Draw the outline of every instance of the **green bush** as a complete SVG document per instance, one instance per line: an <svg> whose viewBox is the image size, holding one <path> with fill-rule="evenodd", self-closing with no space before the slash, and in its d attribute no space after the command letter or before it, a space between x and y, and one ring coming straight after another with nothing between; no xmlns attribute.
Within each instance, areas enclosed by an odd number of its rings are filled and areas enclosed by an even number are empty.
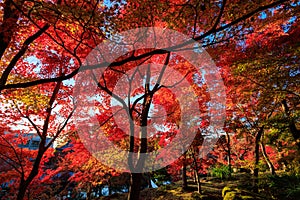
<svg viewBox="0 0 300 200"><path fill-rule="evenodd" d="M159 190L163 191L174 190L181 191L182 187L179 186L173 183L171 183L171 184L159 186L158 189Z"/></svg>
<svg viewBox="0 0 300 200"><path fill-rule="evenodd" d="M292 163L289 163L289 174L292 176L298 176L299 178L300 174L300 169L299 160L295 160L297 159L294 160L290 162Z"/></svg>
<svg viewBox="0 0 300 200"><path fill-rule="evenodd" d="M169 175L166 168L163 168L158 170L154 172L153 171L152 178L153 176L153 181L154 181L156 185L161 186L166 184L166 182L172 182L172 179L170 173Z"/></svg>
<svg viewBox="0 0 300 200"><path fill-rule="evenodd" d="M294 175L284 174L280 176L274 175L276 176L271 176L271 175L267 177L267 184L271 191L274 195L281 199L299 199L300 193L300 176Z"/></svg>
<svg viewBox="0 0 300 200"><path fill-rule="evenodd" d="M258 164L259 171L261 172L265 172L269 169L267 165L264 160L260 160Z"/></svg>
<svg viewBox="0 0 300 200"><path fill-rule="evenodd" d="M230 177L231 173L230 168L229 170L229 166L225 165L219 165L212 167L210 170L210 175L221 179L226 179Z"/></svg>

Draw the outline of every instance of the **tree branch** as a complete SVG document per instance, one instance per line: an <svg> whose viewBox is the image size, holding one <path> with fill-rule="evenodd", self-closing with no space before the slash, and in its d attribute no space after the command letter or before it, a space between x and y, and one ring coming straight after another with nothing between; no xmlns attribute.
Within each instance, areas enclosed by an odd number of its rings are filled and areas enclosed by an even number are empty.
<svg viewBox="0 0 300 200"><path fill-rule="evenodd" d="M26 52L28 48L29 45L35 40L43 34L50 26L47 24L46 24L39 30L37 32L26 39L18 53L14 56L9 64L4 71L0 79L0 93L2 88L5 85L9 75L11 71L19 60Z"/></svg>
<svg viewBox="0 0 300 200"><path fill-rule="evenodd" d="M85 70L98 68L105 67L109 65L112 67L115 66L119 66L126 63L144 58L148 56L155 55L164 54L169 51L173 51L192 43L195 41L199 41L207 37L212 34L220 32L241 22L264 10L274 7L278 5L290 1L288 0L279 0L267 5L258 7L258 8L240 17L225 25L218 28L214 28L215 25L207 32L197 37L181 44L177 45L171 47L166 50L162 49L157 49L138 56L133 55L125 59L111 63L104 62L94 66L85 66L80 70ZM73 77L78 73L80 68L74 69L74 71L67 75L59 76L54 78L42 79L23 83L9 84L3 86L0 89L24 88L45 83L62 81L69 79ZM219 17L216 19L221 18L223 12L220 11ZM219 24L216 21L215 24ZM75 56L72 53L70 54ZM225 5L224 3L223 1L223 5ZM69 53L71 52L67 50Z"/></svg>

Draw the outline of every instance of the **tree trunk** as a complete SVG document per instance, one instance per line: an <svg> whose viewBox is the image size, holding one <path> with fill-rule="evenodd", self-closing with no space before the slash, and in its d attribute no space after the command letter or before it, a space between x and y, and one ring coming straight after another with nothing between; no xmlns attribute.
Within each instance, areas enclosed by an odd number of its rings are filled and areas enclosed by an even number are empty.
<svg viewBox="0 0 300 200"><path fill-rule="evenodd" d="M289 128L293 137L296 142L299 152L300 150L300 130L297 129L295 121L291 116L290 110L288 106L287 101L285 99L282 102L281 101L283 110L285 113L288 119L289 124Z"/></svg>
<svg viewBox="0 0 300 200"><path fill-rule="evenodd" d="M231 162L231 150L230 141L230 137L228 133L226 131L227 141L227 161L229 169L229 178L231 178L231 173L232 171L231 167L232 169Z"/></svg>
<svg viewBox="0 0 300 200"><path fill-rule="evenodd" d="M187 180L186 169L186 165L183 165L182 170L182 189L186 190L187 188Z"/></svg>
<svg viewBox="0 0 300 200"><path fill-rule="evenodd" d="M259 150L261 137L263 133L264 129L264 126L262 126L259 130L255 137L255 159L254 176L254 192L258 193L258 178L259 170L258 166L260 157L259 155L260 151Z"/></svg>
<svg viewBox="0 0 300 200"><path fill-rule="evenodd" d="M262 151L263 156L267 164L272 175L275 175L276 174L274 165L273 165L266 152L265 146L263 140L263 135L261 139L261 144L260 144Z"/></svg>
<svg viewBox="0 0 300 200"><path fill-rule="evenodd" d="M38 154L35 161L34 162L33 166L29 175L26 180L22 176L19 186L19 190L17 196L17 200L23 200L25 196L26 192L26 191L28 187L32 181L36 176L38 173L39 168L41 160L42 160L43 155L45 151L45 140L42 140L40 143L39 147Z"/></svg>
<svg viewBox="0 0 300 200"><path fill-rule="evenodd" d="M197 183L197 191L200 195L202 191L201 190L201 183L200 178L198 173L199 169L196 156L197 156L196 151L194 148L196 147L193 147L192 150L192 154L194 166L194 173L195 183Z"/></svg>
<svg viewBox="0 0 300 200"><path fill-rule="evenodd" d="M17 200L23 200L29 185L38 174L39 168L44 154L53 142L53 140L48 144L46 146L46 138L48 131L50 118L53 104L55 100L57 94L58 94L62 81L58 81L54 89L47 108L46 110L47 114L47 116L44 122L42 132L40 138L41 139L36 157L31 170L27 178L25 180L24 175L22 175L17 196ZM56 134L56 138L60 132L59 130Z"/></svg>
<svg viewBox="0 0 300 200"><path fill-rule="evenodd" d="M131 173L131 184L128 197L128 200L139 200L140 191L141 187L141 182L142 174L140 173Z"/></svg>
<svg viewBox="0 0 300 200"><path fill-rule="evenodd" d="M17 196L17 200L23 200L25 196L26 192L28 186L25 185L25 181L21 180L19 187L18 193Z"/></svg>
<svg viewBox="0 0 300 200"><path fill-rule="evenodd" d="M108 186L108 194L109 196L112 195L112 187L110 183Z"/></svg>
<svg viewBox="0 0 300 200"><path fill-rule="evenodd" d="M3 4L3 11L2 22L0 26L0 60L4 54L5 51L9 45L11 41L15 31L17 27L17 23L19 16L20 13L13 3L13 0L5 0ZM23 5L24 0L17 2L17 4L22 5Z"/></svg>
<svg viewBox="0 0 300 200"><path fill-rule="evenodd" d="M131 173L131 183L129 192L128 196L128 200L138 200L140 192L141 186L142 173L144 170L144 166L146 158L147 148L147 129L149 112L154 93L158 91L160 83L164 70L163 70L158 78L157 83L152 90L150 89L151 73L150 65L148 65L146 77L145 90L145 94L143 99L142 110L140 118L140 143L139 152L137 160L135 167L134 166L133 158L134 146L134 125L133 120L134 122L133 112L135 108L135 104L129 111L129 114L132 120L130 120L130 131L129 150L128 165L132 171L133 168L135 172L141 172L139 173ZM166 60L164 66L165 67L168 65L170 57L170 52L168 52Z"/></svg>
<svg viewBox="0 0 300 200"><path fill-rule="evenodd" d="M193 180L193 181L196 185L197 183L197 179L196 174L194 169Z"/></svg>
<svg viewBox="0 0 300 200"><path fill-rule="evenodd" d="M87 193L86 200L90 200L91 198L92 191L92 187L91 184L88 184L87 189Z"/></svg>
<svg viewBox="0 0 300 200"><path fill-rule="evenodd" d="M182 189L185 190L187 189L187 177L186 172L187 168L186 170L186 165L187 164L183 163L182 170Z"/></svg>
<svg viewBox="0 0 300 200"><path fill-rule="evenodd" d="M149 173L147 173L147 177L148 185L149 188L152 188L151 179L151 174Z"/></svg>
<svg viewBox="0 0 300 200"><path fill-rule="evenodd" d="M201 190L201 183L199 175L197 171L198 170L194 170L195 175L196 179L197 187L197 191L200 195L202 191Z"/></svg>

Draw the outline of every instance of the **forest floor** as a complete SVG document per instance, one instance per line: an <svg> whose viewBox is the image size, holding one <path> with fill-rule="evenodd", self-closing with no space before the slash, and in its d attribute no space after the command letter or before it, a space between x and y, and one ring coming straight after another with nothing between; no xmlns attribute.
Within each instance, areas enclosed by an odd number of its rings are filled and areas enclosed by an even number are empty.
<svg viewBox="0 0 300 200"><path fill-rule="evenodd" d="M251 174L243 173L237 173L239 174L234 174L230 180L222 180L217 178L211 177L201 178L201 184L202 194L197 193L197 185L191 180L188 181L188 187L186 190L182 190L182 182L180 181L167 185L162 186L157 188L148 188L141 191L140 198L142 200L201 200L199 199L208 200L237 200L241 199L244 200L256 199L260 200L282 199L295 200L300 199L300 182L298 178L296 183L285 179L279 181L280 183L278 186L277 182L277 178L274 182L266 178L261 178L259 184L259 193L253 193L253 180ZM102 197L101 200L126 200L128 194L115 194L111 196L107 197ZM296 187L297 194L290 195L285 192L289 189L284 188L288 185L291 187ZM227 198L222 197L222 191L226 186L228 193ZM291 182L295 185L290 186ZM270 188L274 186L274 188Z"/></svg>

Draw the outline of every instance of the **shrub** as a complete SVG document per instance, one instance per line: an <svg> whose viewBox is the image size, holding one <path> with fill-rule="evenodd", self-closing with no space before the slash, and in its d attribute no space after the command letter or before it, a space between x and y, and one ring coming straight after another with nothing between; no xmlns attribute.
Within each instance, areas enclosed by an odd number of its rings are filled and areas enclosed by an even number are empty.
<svg viewBox="0 0 300 200"><path fill-rule="evenodd" d="M153 172L152 176L156 185L160 186L165 185L172 182L172 179L170 175L167 171L166 168L161 168L163 169L158 170L154 172Z"/></svg>
<svg viewBox="0 0 300 200"><path fill-rule="evenodd" d="M210 169L210 173L212 177L213 176L221 179L225 179L230 177L231 172L229 168L229 166L225 165L217 165L219 166L215 166Z"/></svg>
<svg viewBox="0 0 300 200"><path fill-rule="evenodd" d="M300 186L295 186L297 187L287 189L286 196L288 199L295 199L300 197Z"/></svg>
<svg viewBox="0 0 300 200"><path fill-rule="evenodd" d="M300 193L300 177L295 175L284 174L280 176L271 176L271 175L267 177L267 184L271 190L272 193L276 196L281 199L299 199Z"/></svg>

